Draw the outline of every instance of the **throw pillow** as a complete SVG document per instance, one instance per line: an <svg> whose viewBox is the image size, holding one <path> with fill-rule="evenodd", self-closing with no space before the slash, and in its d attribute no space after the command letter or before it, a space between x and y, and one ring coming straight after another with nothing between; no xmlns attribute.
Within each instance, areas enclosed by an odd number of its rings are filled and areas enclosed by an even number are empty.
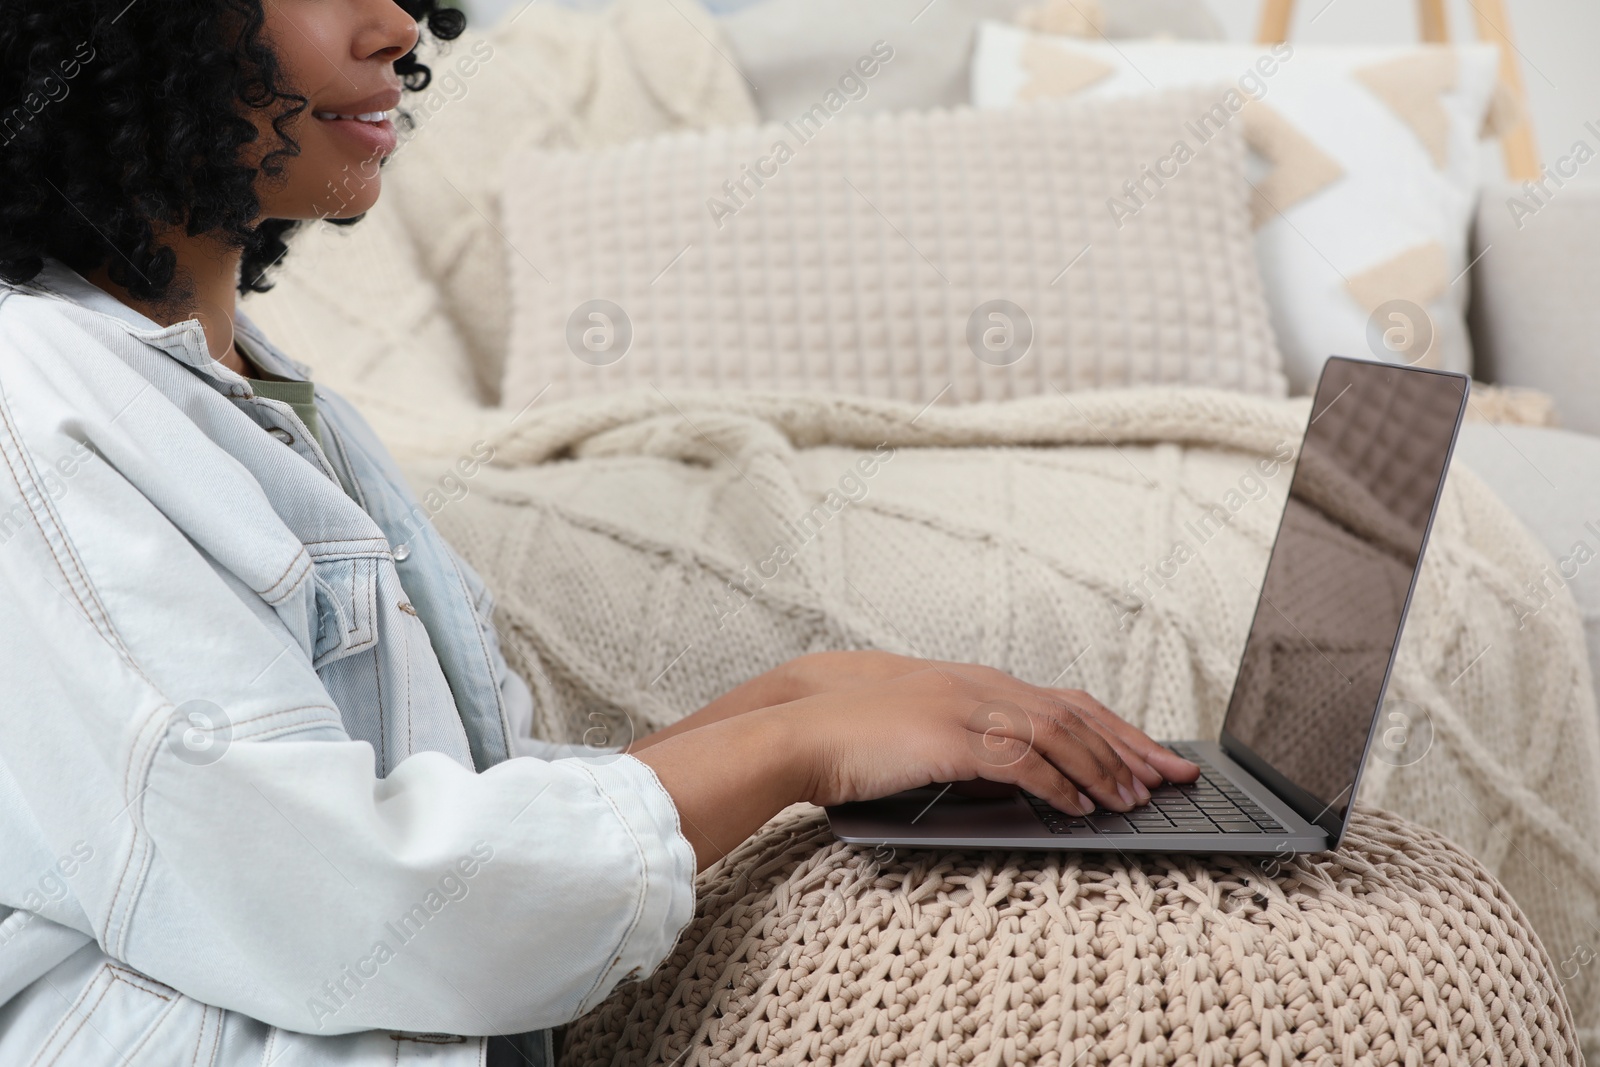
<svg viewBox="0 0 1600 1067"><path fill-rule="evenodd" d="M1249 173L1256 247L1291 388L1309 393L1327 356L1337 353L1471 372L1473 359L1466 325L1468 238L1480 182L1478 140L1496 83L1497 50L1491 46L1381 48L1219 45L1178 42L1094 42L1038 34L993 22L982 27L973 67L973 103L984 108L1050 97L1119 97L1178 86L1227 84L1188 119L1181 138L1196 151L1222 126L1240 126L1253 150ZM1167 171L1155 168L1103 202L1100 210L1121 217L1158 193Z"/></svg>
<svg viewBox="0 0 1600 1067"><path fill-rule="evenodd" d="M1227 129L1133 219L1109 219L1100 204L1164 155L1205 94L1185 93L1090 105L1048 102L999 114L967 110L829 119L827 111L781 125L669 135L597 152L519 151L509 162L504 193L513 287L513 333L504 404L521 407L548 387L552 398L644 386L825 391L918 401L995 399L1105 386L1192 384L1279 396L1286 389L1251 248L1243 140Z"/></svg>

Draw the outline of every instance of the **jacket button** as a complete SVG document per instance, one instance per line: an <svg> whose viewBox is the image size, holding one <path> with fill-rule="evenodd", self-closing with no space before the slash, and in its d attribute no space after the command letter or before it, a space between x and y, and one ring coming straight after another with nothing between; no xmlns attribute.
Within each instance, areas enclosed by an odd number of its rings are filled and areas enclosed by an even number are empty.
<svg viewBox="0 0 1600 1067"><path fill-rule="evenodd" d="M408 544L403 543L394 547L392 551L393 558L396 563L404 563L409 557L411 551Z"/></svg>
<svg viewBox="0 0 1600 1067"><path fill-rule="evenodd" d="M287 430L280 427L272 427L267 431L273 436L286 445L292 446L295 440L294 435Z"/></svg>

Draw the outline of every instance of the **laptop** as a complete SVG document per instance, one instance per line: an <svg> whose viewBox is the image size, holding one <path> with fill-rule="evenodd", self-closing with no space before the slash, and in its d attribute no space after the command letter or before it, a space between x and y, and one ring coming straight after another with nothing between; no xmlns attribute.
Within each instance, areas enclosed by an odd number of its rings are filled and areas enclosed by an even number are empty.
<svg viewBox="0 0 1600 1067"><path fill-rule="evenodd" d="M1168 747L1203 768L1198 782L1152 789L1152 801L1124 815L1101 809L1087 817L1073 817L1022 791L991 798L965 797L940 784L826 809L832 830L842 840L874 845L1286 855L1337 848L1345 833L1466 405L1471 379L1461 374L1336 357L1323 370L1219 738L1168 743Z"/></svg>

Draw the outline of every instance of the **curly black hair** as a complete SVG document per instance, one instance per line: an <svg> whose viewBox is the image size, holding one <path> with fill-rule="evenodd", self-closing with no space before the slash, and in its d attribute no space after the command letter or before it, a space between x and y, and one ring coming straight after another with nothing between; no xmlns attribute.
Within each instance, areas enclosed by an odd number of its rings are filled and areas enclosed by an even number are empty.
<svg viewBox="0 0 1600 1067"><path fill-rule="evenodd" d="M13 283L29 283L42 269L47 255L83 274L105 267L112 281L140 300L175 300L176 255L156 237L156 226L184 226L188 235L212 234L242 251L240 293L270 289L266 271L285 256L294 221L268 220L259 223L258 177L277 178L300 149L284 129L309 103L283 83L279 62L262 36L263 0L0 0L0 276ZM454 40L465 30L465 15L434 0L396 0L438 40ZM242 149L259 138L257 127L243 116L247 108L269 113L280 143L251 166L242 161ZM422 91L432 75L413 50L394 64L406 90Z"/></svg>

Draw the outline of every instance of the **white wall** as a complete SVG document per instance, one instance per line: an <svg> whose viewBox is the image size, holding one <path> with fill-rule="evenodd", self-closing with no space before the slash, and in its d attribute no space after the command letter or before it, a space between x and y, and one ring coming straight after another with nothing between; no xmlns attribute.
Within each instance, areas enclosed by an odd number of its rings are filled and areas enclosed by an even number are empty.
<svg viewBox="0 0 1600 1067"><path fill-rule="evenodd" d="M1600 45L1600 3L1595 0L1506 0L1511 27L1528 91L1540 159L1547 163L1568 152L1579 137L1594 145L1596 138L1582 129L1587 121L1600 126L1600 64L1595 57ZM1415 0L1298 0L1291 41L1328 44L1405 42L1418 40ZM1262 4L1260 0L1205 0L1234 40L1253 40ZM1475 17L1469 0L1447 0L1452 40L1475 39ZM1587 167L1578 180L1600 184L1600 169Z"/></svg>

